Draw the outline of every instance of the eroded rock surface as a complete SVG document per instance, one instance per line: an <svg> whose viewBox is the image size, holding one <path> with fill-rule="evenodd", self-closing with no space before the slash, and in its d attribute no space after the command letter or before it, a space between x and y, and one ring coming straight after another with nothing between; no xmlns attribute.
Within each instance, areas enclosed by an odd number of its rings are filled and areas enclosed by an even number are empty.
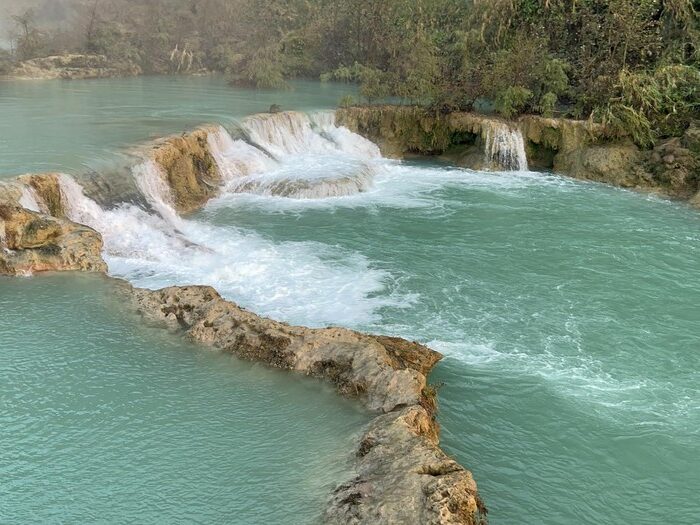
<svg viewBox="0 0 700 525"><path fill-rule="evenodd" d="M68 271L72 270L106 272L107 268L101 256L102 242L100 234L88 227L63 219L56 218L26 209L18 205L8 204L0 204L0 274L15 275L46 271Z"/></svg>
<svg viewBox="0 0 700 525"><path fill-rule="evenodd" d="M213 288L198 286L168 288L156 291L133 289L133 297L138 309L145 318L162 326L183 331L192 340L247 359L325 379L333 384L342 395L359 398L369 409L382 412L370 425L357 446L356 457L356 477L339 486L335 491L325 514L325 522L336 524L391 524L395 523L446 524L484 524L486 512L479 498L476 485L470 473L445 454L438 446L439 429L435 419L435 399L425 377L442 356L422 345L397 338L367 335L341 328L313 329L289 325L260 317L221 298Z"/></svg>
<svg viewBox="0 0 700 525"><path fill-rule="evenodd" d="M150 153L151 158L164 170L171 192L176 210L181 213L189 213L197 210L203 206L208 200L217 195L222 181L220 172L208 146L208 136L214 128L202 127L194 131L178 136L170 137L158 143Z"/></svg>

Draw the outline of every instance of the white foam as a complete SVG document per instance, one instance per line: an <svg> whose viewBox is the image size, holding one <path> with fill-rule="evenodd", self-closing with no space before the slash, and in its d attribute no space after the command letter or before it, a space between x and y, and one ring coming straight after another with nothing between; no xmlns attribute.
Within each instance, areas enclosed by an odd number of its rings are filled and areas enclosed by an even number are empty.
<svg viewBox="0 0 700 525"><path fill-rule="evenodd" d="M333 112L323 112L315 113L310 116L300 112L282 112L284 113L256 115L243 120L242 127L248 134L251 141L273 154L279 161L288 155L342 153L362 158L377 158L381 157L378 146L343 127L336 127Z"/></svg>
<svg viewBox="0 0 700 525"><path fill-rule="evenodd" d="M68 176L61 176L60 183L69 218L92 227L103 234L105 259L112 275L125 278L138 286L156 288L179 284L205 284L214 286L225 296L260 314L291 322L317 326L328 324L358 325L374 321L380 308L404 303L401 299L374 296L384 289L388 273L371 268L365 257L351 253L339 253L337 249L316 242L275 243L248 231L232 227L222 228L179 217L177 228L166 218L161 217L159 207L165 203L166 214L170 214L161 191L147 191L146 196L158 214L127 204L106 211L84 194L82 187ZM134 169L136 173L150 177L159 173L146 163ZM157 179L141 187L158 188Z"/></svg>
<svg viewBox="0 0 700 525"><path fill-rule="evenodd" d="M225 129L220 128L209 136L209 146L225 181L223 193L245 193L265 196L301 199L320 199L342 197L368 191L372 185L372 179L376 171L372 164L380 157L378 146L344 128L336 127L334 112L321 112L310 115L294 112L251 116L243 121L242 126L247 132L250 140L260 147L254 146L242 140L233 140ZM275 154L275 159L270 158L263 150Z"/></svg>

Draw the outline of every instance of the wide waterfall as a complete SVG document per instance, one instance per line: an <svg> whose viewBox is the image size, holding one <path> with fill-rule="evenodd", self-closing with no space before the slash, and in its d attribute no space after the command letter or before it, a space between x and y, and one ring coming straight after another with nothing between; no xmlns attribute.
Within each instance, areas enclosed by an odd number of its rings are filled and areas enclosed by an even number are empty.
<svg viewBox="0 0 700 525"><path fill-rule="evenodd" d="M374 175L378 167L377 162L381 157L378 146L343 127L336 126L334 112L320 112L309 115L296 112L256 115L245 119L240 125L249 142L239 139L233 139L223 127L209 135L209 147L225 182L223 193L244 193L300 199L316 199L346 196L367 191L371 188Z"/></svg>
<svg viewBox="0 0 700 525"><path fill-rule="evenodd" d="M524 139L520 130L512 127L505 123L489 120L482 123L482 134L485 140L485 157L487 165L491 166L495 169L501 169L507 171L528 171L528 165L525 150Z"/></svg>
<svg viewBox="0 0 700 525"><path fill-rule="evenodd" d="M380 157L379 148L371 142L345 128L336 126L334 112L321 112L310 115L298 112L282 112L284 113L256 115L244 119L241 125L253 143L272 154L278 159L292 154L319 154L340 152L360 157L371 158Z"/></svg>

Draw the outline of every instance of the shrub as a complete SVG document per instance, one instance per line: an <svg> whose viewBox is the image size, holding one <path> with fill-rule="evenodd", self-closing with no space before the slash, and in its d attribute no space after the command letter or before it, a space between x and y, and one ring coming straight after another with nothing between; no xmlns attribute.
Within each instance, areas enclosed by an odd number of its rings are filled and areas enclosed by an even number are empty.
<svg viewBox="0 0 700 525"><path fill-rule="evenodd" d="M506 118L510 118L522 112L526 109L527 105L534 95L529 89L519 86L511 86L500 92L496 97L495 106L496 111Z"/></svg>
<svg viewBox="0 0 700 525"><path fill-rule="evenodd" d="M557 102L557 96L551 92L547 92L541 97L537 106L537 111L541 114L546 117L552 117L554 112L555 107Z"/></svg>

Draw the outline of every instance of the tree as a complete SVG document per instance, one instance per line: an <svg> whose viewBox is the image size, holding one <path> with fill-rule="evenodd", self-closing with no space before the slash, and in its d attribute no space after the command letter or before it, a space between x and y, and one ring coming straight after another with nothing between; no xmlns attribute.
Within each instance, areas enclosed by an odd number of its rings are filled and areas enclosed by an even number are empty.
<svg viewBox="0 0 700 525"><path fill-rule="evenodd" d="M20 60L27 60L39 56L42 45L42 39L41 34L36 26L36 18L34 10L30 8L26 10L21 14L12 16L12 20L15 22L14 45L15 53Z"/></svg>

